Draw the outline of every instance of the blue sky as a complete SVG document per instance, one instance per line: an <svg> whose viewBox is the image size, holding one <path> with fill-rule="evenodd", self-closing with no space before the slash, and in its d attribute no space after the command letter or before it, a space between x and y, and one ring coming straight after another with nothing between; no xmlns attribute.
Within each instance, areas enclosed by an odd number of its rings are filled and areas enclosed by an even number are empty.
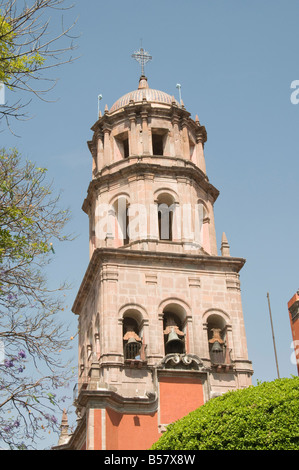
<svg viewBox="0 0 299 470"><path fill-rule="evenodd" d="M150 87L162 90L178 98L177 82L181 84L182 100L194 119L197 113L201 124L206 127L208 135L205 151L207 171L211 183L221 191L215 206L215 220L219 251L222 232L226 233L233 256L246 258L247 262L241 272L241 287L249 356L254 368L253 384L258 380L273 380L277 377L267 301L267 291L270 296L280 374L284 378L296 373L296 366L291 362L292 342L287 303L298 288L298 194L299 106L291 103L291 82L299 79L298 34L299 1L257 0L187 0L115 1L77 0L73 9L64 15L68 24L78 17L76 28L79 60L54 71L60 81L48 97L58 101L46 103L34 98L28 109L34 117L26 122L12 124L19 137L13 137L8 130L0 134L0 146L16 146L25 157L47 168L56 190L63 189L62 204L71 208L73 218L68 228L79 236L74 242L57 248L49 279L69 280L74 286L67 296L65 319L74 333L78 322L70 310L88 263L88 220L81 208L91 176L91 159L86 143L92 136L91 127L97 119L97 95L102 94L101 109L107 103L109 107L122 95L137 88L141 68L130 56L141 45L154 57L145 68ZM78 354L74 343L74 358Z"/></svg>

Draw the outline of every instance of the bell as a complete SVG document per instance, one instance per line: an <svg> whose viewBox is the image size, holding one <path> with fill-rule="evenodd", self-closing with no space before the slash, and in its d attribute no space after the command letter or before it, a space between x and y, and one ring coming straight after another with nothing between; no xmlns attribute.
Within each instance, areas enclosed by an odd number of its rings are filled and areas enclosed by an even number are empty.
<svg viewBox="0 0 299 470"><path fill-rule="evenodd" d="M170 334L169 332L167 343L168 343L175 340L180 340L177 334L174 330L174 328L172 328Z"/></svg>
<svg viewBox="0 0 299 470"><path fill-rule="evenodd" d="M212 349L211 347L211 351L214 353L217 353L222 352L222 348L221 344L217 341L216 340L213 344Z"/></svg>
<svg viewBox="0 0 299 470"><path fill-rule="evenodd" d="M134 337L130 337L128 340L127 344L134 343L138 343L139 344L135 338Z"/></svg>
<svg viewBox="0 0 299 470"><path fill-rule="evenodd" d="M179 338L177 334L172 327L171 331L168 336L168 339L165 346L166 346L166 350L167 354L172 353L183 353L184 347L184 341L180 339Z"/></svg>

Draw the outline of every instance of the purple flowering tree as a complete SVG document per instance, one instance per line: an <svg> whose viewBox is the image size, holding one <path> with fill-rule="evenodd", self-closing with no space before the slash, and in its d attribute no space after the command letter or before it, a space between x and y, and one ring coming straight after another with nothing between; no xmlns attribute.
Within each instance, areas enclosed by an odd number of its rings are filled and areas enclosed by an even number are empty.
<svg viewBox="0 0 299 470"><path fill-rule="evenodd" d="M46 171L29 162L23 163L17 151L7 152L0 149L0 344L2 348L2 361L0 357L0 447L8 447L14 449L35 448L35 442L52 429L57 429L57 417L61 418L58 392L66 386L72 373L68 363L64 359L64 352L70 348L71 341L66 326L58 320L64 307L63 294L67 286L63 284L53 291L49 289L44 269L54 255L53 243L71 240L71 236L62 233L69 218L69 212L59 208L59 197L54 197L51 188L46 181Z"/></svg>

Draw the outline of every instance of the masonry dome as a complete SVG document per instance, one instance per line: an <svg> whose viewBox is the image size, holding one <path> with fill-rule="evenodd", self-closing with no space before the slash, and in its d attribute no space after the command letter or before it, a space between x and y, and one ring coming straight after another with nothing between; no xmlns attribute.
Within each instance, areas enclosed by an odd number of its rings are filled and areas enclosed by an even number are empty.
<svg viewBox="0 0 299 470"><path fill-rule="evenodd" d="M177 100L174 99L174 97L162 91L154 89L149 88L146 77L141 76L138 89L130 92L124 95L117 100L112 106L109 111L113 112L126 106L132 101L135 103L141 103L145 98L147 102L154 103L165 104L171 106L174 102L176 106L180 106Z"/></svg>

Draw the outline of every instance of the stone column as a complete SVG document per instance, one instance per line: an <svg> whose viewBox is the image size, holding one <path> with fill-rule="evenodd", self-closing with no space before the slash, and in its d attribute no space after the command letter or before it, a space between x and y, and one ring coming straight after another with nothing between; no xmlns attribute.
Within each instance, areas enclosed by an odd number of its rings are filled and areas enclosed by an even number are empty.
<svg viewBox="0 0 299 470"><path fill-rule="evenodd" d="M233 348L233 342L232 327L231 325L227 325L226 328L226 346L228 350L227 354L229 355L230 353L229 351L231 350L231 357L230 357L232 360L235 355L235 352Z"/></svg>
<svg viewBox="0 0 299 470"><path fill-rule="evenodd" d="M138 153L137 148L136 121L136 114L135 112L131 112L128 116L129 116L130 125L129 138L129 155L137 155Z"/></svg>
<svg viewBox="0 0 299 470"><path fill-rule="evenodd" d="M111 162L111 152L110 135L110 131L111 131L110 127L105 127L104 129L103 127L104 137L104 157L103 166L109 165Z"/></svg>
<svg viewBox="0 0 299 470"><path fill-rule="evenodd" d="M199 168L206 174L206 167L204 153L204 143L207 139L207 135L206 132L205 127L200 125L199 119L197 115L196 116L195 121L197 126L196 135L196 163Z"/></svg>
<svg viewBox="0 0 299 470"><path fill-rule="evenodd" d="M194 354L194 344L193 331L192 318L191 316L187 316L186 321L186 343L185 345L186 349L186 353L189 354L189 353Z"/></svg>
<svg viewBox="0 0 299 470"><path fill-rule="evenodd" d="M201 352L200 356L204 358L205 359L210 359L209 347L208 338L208 325L207 323L203 323L203 332L202 339Z"/></svg>
<svg viewBox="0 0 299 470"><path fill-rule="evenodd" d="M173 216L172 231L172 237L173 241L178 242L182 241L182 222L183 224L182 216L183 216L182 212L182 208L178 202L175 202L171 205L174 206Z"/></svg>
<svg viewBox="0 0 299 470"><path fill-rule="evenodd" d="M148 224L149 229L149 233L148 238L152 240L159 240L159 236L158 215L158 202L154 200L154 204L150 204L149 207L149 226Z"/></svg>
<svg viewBox="0 0 299 470"><path fill-rule="evenodd" d="M173 126L173 132L174 144L175 156L180 156L182 155L181 142L180 138L179 121L179 117L177 116L173 116L172 122Z"/></svg>
<svg viewBox="0 0 299 470"><path fill-rule="evenodd" d="M150 154L149 143L149 138L148 119L148 115L147 111L143 110L140 114L142 119L142 130L143 150L143 154L146 155Z"/></svg>
<svg viewBox="0 0 299 470"><path fill-rule="evenodd" d="M103 167L104 157L103 137L103 133L102 132L98 132L97 135L97 151L96 166L96 170L98 171Z"/></svg>
<svg viewBox="0 0 299 470"><path fill-rule="evenodd" d="M96 174L98 170L97 157L97 149L96 144L92 141L93 142L88 142L88 145L92 155L92 175L94 175Z"/></svg>
<svg viewBox="0 0 299 470"><path fill-rule="evenodd" d="M218 254L215 225L214 214L213 201L211 201L209 196L209 200L208 211L210 221L208 225L209 231L210 253L211 254L217 256Z"/></svg>
<svg viewBox="0 0 299 470"><path fill-rule="evenodd" d="M98 360L100 356L100 337L99 332L96 332L95 335L95 350Z"/></svg>
<svg viewBox="0 0 299 470"><path fill-rule="evenodd" d="M189 139L188 132L187 123L185 119L183 119L182 124L182 128L183 146L183 158L190 160L190 152Z"/></svg>
<svg viewBox="0 0 299 470"><path fill-rule="evenodd" d="M201 135L197 135L196 138L196 164L206 175L206 167L203 148L203 143Z"/></svg>

